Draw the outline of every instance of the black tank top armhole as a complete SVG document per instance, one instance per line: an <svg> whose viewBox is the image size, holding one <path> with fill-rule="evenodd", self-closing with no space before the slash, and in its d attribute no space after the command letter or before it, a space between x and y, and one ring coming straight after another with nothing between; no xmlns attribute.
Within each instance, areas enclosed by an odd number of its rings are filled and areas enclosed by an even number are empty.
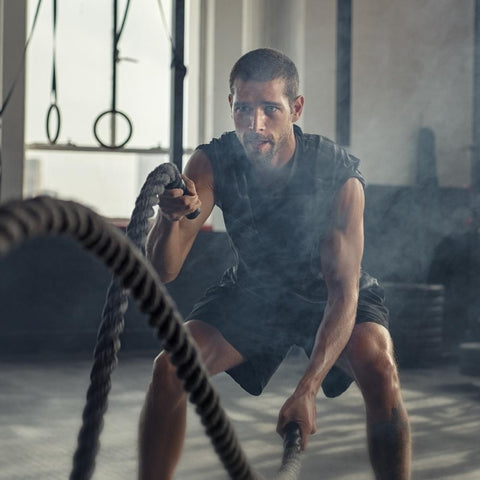
<svg viewBox="0 0 480 480"><path fill-rule="evenodd" d="M206 155L210 161L213 173L214 191L214 201L216 206L222 208L221 196L222 188L222 182L223 176L218 168L220 167L218 158L219 158L217 145L216 147L215 143L218 142L215 138L211 143L199 145L197 148L198 150L202 150Z"/></svg>

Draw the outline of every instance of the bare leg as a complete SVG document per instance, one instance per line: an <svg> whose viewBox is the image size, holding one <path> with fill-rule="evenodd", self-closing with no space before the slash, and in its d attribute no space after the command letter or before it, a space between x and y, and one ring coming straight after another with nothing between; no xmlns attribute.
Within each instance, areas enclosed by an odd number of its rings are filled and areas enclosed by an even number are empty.
<svg viewBox="0 0 480 480"><path fill-rule="evenodd" d="M186 425L186 396L180 383L177 379L174 370L169 361L167 356L163 353L156 358L152 380L149 386L140 419L139 430L139 479L148 480L165 480L173 478L174 469L180 457Z"/></svg>
<svg viewBox="0 0 480 480"><path fill-rule="evenodd" d="M364 398L367 418L367 435L370 459L377 480L410 480L411 460L411 443L409 421L402 397L400 387L397 368L394 360L392 343L388 332L382 326L368 322L357 325L345 352L351 369Z"/></svg>
<svg viewBox="0 0 480 480"><path fill-rule="evenodd" d="M390 416L384 421L376 419L375 416L367 415L367 429L369 448L369 452L372 464L377 479L406 480L410 478L410 463L411 458L410 437L410 432L407 414L403 404L400 403L397 408L392 409Z"/></svg>
<svg viewBox="0 0 480 480"><path fill-rule="evenodd" d="M185 435L187 398L180 381L176 377L175 369L170 363L166 354L162 352L155 360L152 380L147 392L145 403L141 414L139 426L139 470L138 479L143 480L171 480L181 455ZM200 321L192 321L186 323L198 347L205 366L211 375L224 371L243 362L243 358L223 337L218 330Z"/></svg>

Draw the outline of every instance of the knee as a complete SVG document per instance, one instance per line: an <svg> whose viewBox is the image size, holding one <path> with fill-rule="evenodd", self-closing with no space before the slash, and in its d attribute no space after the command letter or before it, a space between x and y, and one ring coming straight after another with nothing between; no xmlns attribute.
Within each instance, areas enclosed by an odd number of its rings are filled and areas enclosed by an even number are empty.
<svg viewBox="0 0 480 480"><path fill-rule="evenodd" d="M367 405L373 408L383 410L390 409L397 405L401 396L400 389L400 385L397 367L389 337L385 336L384 338L365 338L350 354L350 364L356 381L361 391Z"/></svg>
<svg viewBox="0 0 480 480"><path fill-rule="evenodd" d="M179 382L177 375L177 370L170 360L170 354L163 350L155 359L153 365L153 383L169 386L176 386L177 382ZM192 320L185 323L185 327L190 337L190 341L192 341L196 344L197 351L200 355L200 347L207 341L206 336L202 330L197 320Z"/></svg>
<svg viewBox="0 0 480 480"><path fill-rule="evenodd" d="M178 379L175 366L170 362L168 354L166 352L162 352L154 359L151 385L154 390L158 390L165 392L180 394L183 390L181 381Z"/></svg>
<svg viewBox="0 0 480 480"><path fill-rule="evenodd" d="M361 390L373 397L377 396L382 398L393 394L399 390L399 385L398 372L396 364L392 354L386 351L377 352L374 356L358 361L355 370L355 376L358 381Z"/></svg>
<svg viewBox="0 0 480 480"><path fill-rule="evenodd" d="M362 393L367 411L371 415L379 419L386 419L390 418L391 413L401 407L402 403L400 384L396 364L392 355L387 352L382 352L370 361L365 362L361 362L361 367L357 369L355 373L357 382Z"/></svg>

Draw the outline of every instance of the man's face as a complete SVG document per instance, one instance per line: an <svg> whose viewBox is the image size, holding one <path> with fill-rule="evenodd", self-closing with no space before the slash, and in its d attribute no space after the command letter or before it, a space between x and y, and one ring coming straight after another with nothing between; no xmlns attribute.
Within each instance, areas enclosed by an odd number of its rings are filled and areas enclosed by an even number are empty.
<svg viewBox="0 0 480 480"><path fill-rule="evenodd" d="M297 97L291 106L285 91L285 81L281 79L276 79L266 82L237 80L234 81L233 94L229 94L229 101L235 126L237 137L244 148L247 156L251 161L273 165L284 165L292 156L295 149L295 139L293 131L293 123L299 119L303 108L303 97Z"/></svg>

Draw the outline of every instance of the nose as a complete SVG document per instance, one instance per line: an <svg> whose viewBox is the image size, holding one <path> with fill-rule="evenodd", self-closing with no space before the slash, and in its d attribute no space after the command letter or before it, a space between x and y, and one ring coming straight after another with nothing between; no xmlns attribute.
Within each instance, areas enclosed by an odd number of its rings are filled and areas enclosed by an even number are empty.
<svg viewBox="0 0 480 480"><path fill-rule="evenodd" d="M263 110L264 109L258 108L254 110L253 109L250 120L250 127L249 127L252 131L257 132L264 131L265 129L265 116Z"/></svg>

